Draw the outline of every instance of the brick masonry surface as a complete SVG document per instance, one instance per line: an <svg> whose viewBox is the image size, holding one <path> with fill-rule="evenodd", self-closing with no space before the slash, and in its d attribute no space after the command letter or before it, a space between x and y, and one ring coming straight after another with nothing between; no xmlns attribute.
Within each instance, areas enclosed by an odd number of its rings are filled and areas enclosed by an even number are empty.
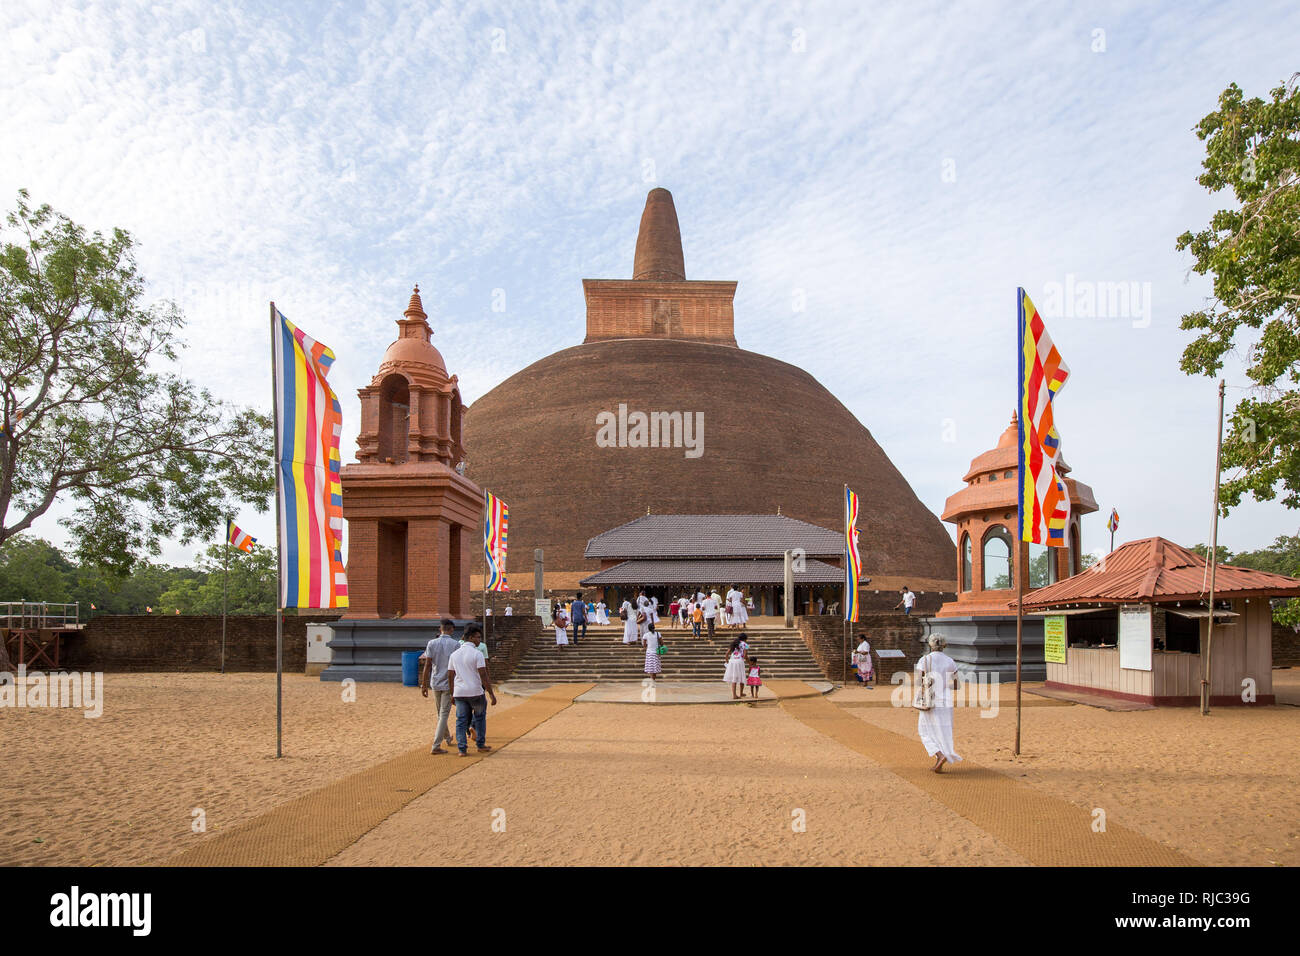
<svg viewBox="0 0 1300 956"><path fill-rule="evenodd" d="M857 635L865 634L873 650L894 649L903 651L904 657L875 661L878 681L885 684L896 671L910 672L924 652L922 641L924 627L918 619L905 616L898 612L864 613L850 631L849 654L858 643ZM844 625L839 615L800 616L795 620L800 633L828 680L840 681L846 673L851 681L854 673L848 669L844 653Z"/></svg>
<svg viewBox="0 0 1300 956"><path fill-rule="evenodd" d="M101 615L92 619L82 633L66 640L60 662L69 670L128 671L215 671L220 668L221 640L221 616ZM275 615L232 615L227 618L226 671L263 672L275 670ZM286 614L283 620L283 667L286 672L304 672L306 661L306 627L308 623L331 622L342 616L340 611L318 611L300 616Z"/></svg>

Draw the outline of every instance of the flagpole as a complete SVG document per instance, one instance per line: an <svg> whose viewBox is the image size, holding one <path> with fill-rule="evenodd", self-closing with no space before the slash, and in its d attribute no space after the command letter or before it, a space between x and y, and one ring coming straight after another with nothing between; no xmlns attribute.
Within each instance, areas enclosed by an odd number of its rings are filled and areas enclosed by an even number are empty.
<svg viewBox="0 0 1300 956"><path fill-rule="evenodd" d="M275 346L276 326L276 307L271 300L269 313L271 342L274 437L273 466L275 470L276 486L276 530L277 550L276 628L276 758L282 758L282 665L283 619L282 599L283 591L283 564L281 526L281 503L280 432L279 397L277 393L278 377Z"/></svg>
<svg viewBox="0 0 1300 956"><path fill-rule="evenodd" d="M224 675L224 670L227 624L227 603L229 542L230 534L230 520L228 517L226 528L226 540L223 546L223 596L221 658L220 663L220 673Z"/></svg>
<svg viewBox="0 0 1300 956"><path fill-rule="evenodd" d="M1202 682L1201 711L1202 715L1210 715L1211 683L1211 664L1212 642L1214 626L1215 576L1217 565L1217 536L1219 508L1223 414L1225 383L1221 378L1218 389L1218 431L1216 443L1216 459L1214 481L1214 504L1209 561L1209 616L1207 620L1207 631L1205 653L1204 676Z"/></svg>
<svg viewBox="0 0 1300 956"><path fill-rule="evenodd" d="M1023 542L1024 528L1024 500L1026 476L1026 465L1024 452L1026 424L1021 392L1024 388L1024 291L1017 287L1016 296L1017 332L1016 330L1018 373L1016 417L1018 422L1019 458L1018 479L1019 483L1017 512L1016 557L1013 568L1016 579L1016 724L1013 754L1018 757L1021 752L1021 707L1023 632L1023 588L1021 574L1023 564L1022 555L1026 549Z"/></svg>
<svg viewBox="0 0 1300 956"><path fill-rule="evenodd" d="M851 571L850 550L852 546L851 531L849 523L848 487L845 483L842 496L844 514L843 525L845 537L845 564L844 591L842 603L843 625L841 663L842 661L842 688L847 687L847 652L850 624L848 617L849 612L850 580Z"/></svg>

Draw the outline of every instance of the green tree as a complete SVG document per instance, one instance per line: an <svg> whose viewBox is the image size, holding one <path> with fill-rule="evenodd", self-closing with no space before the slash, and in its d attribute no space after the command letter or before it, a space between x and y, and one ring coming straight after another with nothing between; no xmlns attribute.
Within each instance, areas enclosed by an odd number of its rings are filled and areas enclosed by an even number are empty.
<svg viewBox="0 0 1300 956"><path fill-rule="evenodd" d="M37 601L63 603L76 600L71 595L77 569L60 550L45 540L24 535L19 535L0 545L0 602Z"/></svg>
<svg viewBox="0 0 1300 956"><path fill-rule="evenodd" d="M213 545L197 558L194 576L181 581L160 596L159 601L165 613L172 613L178 608L182 614L220 614L223 606L223 585L225 590L225 606L229 614L257 614L273 613L275 609L277 570L275 550L257 545L247 554L230 547L228 555L223 553L224 545ZM228 560L228 570L223 570L223 562Z"/></svg>
<svg viewBox="0 0 1300 956"><path fill-rule="evenodd" d="M1222 564L1229 563L1233 563L1233 554L1223 545L1217 545L1216 550L1216 563ZM1190 547L1190 550L1203 558L1207 558L1209 554L1209 547L1203 543L1199 543Z"/></svg>
<svg viewBox="0 0 1300 956"><path fill-rule="evenodd" d="M1193 253L1195 273L1213 276L1213 295L1206 308L1182 316L1181 328L1199 333L1182 354L1181 369L1188 374L1217 375L1229 351L1248 345L1246 374L1253 383L1253 391L1234 408L1223 448L1223 471L1232 473L1222 484L1221 505L1225 514L1248 492L1259 500L1272 500L1281 487L1286 507L1300 507L1300 345L1300 90L1298 74L1271 92L1271 100L1247 99L1234 83L1219 96L1218 109L1201 119L1195 131L1207 148L1199 183L1213 193L1231 188L1237 208L1219 209L1204 230L1186 232L1177 239L1177 249Z"/></svg>
<svg viewBox="0 0 1300 956"><path fill-rule="evenodd" d="M26 191L19 191L16 210L7 215L0 250L0 544L27 530L59 500L74 503L74 511L65 519L79 564L99 566L120 577L160 550L160 541L177 536L183 543L212 536L237 501L265 510L274 486L270 416L222 403L167 367L176 359L183 319L174 304L146 306L129 233L92 234L45 204L33 209ZM0 647L0 670L9 662Z"/></svg>

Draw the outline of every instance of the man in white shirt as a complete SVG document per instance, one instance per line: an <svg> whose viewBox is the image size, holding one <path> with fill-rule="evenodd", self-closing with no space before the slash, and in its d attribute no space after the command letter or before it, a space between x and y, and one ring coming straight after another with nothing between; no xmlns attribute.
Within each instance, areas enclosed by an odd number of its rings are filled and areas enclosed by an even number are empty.
<svg viewBox="0 0 1300 956"><path fill-rule="evenodd" d="M715 635L715 624L718 613L719 600L711 595L702 600L702 608L707 627L709 639L713 639Z"/></svg>
<svg viewBox="0 0 1300 956"><path fill-rule="evenodd" d="M478 750L482 754L492 750L491 746L485 743L487 702L485 692L494 707L497 702L487 670L485 658L477 646L482 634L482 626L472 623L465 628L465 640L451 656L448 667L448 680L457 709L456 724L456 740L460 756L467 756L467 731L472 727Z"/></svg>
<svg viewBox="0 0 1300 956"><path fill-rule="evenodd" d="M511 605L506 605L504 612L504 616L513 616L513 610Z"/></svg>
<svg viewBox="0 0 1300 956"><path fill-rule="evenodd" d="M420 679L419 684L423 696L427 698L432 688L435 705L438 714L434 740L431 753L437 755L446 754L446 750L441 746L444 740L448 742L452 739L448 727L452 696L449 685L448 670L450 658L461 644L452 635L455 628L454 622L444 618L440 623L440 635L429 641L420 659Z"/></svg>
<svg viewBox="0 0 1300 956"><path fill-rule="evenodd" d="M905 585L902 590L902 597L899 603L895 605L895 609L902 607L904 615L909 615L916 601L915 594Z"/></svg>

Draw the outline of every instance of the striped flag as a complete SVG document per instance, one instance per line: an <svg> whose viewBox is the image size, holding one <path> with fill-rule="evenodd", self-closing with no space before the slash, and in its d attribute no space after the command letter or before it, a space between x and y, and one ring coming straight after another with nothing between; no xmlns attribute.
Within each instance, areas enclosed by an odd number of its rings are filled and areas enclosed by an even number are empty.
<svg viewBox="0 0 1300 956"><path fill-rule="evenodd" d="M846 486L845 491L846 516L845 539L846 596L844 604L844 620L857 623L859 614L859 586L861 575L861 563L859 547L859 535L857 524L860 512L859 497Z"/></svg>
<svg viewBox="0 0 1300 956"><path fill-rule="evenodd" d="M256 539L244 532L229 519L227 521L227 539L229 544L233 545L243 552L251 553Z"/></svg>
<svg viewBox="0 0 1300 956"><path fill-rule="evenodd" d="M487 575L485 589L491 591L509 591L506 577L506 564L509 512L508 506L499 498L489 492L485 492L484 554L486 559Z"/></svg>
<svg viewBox="0 0 1300 956"><path fill-rule="evenodd" d="M1024 289L1018 290L1018 401L1021 540L1056 547L1065 547L1070 511L1068 492L1056 469L1062 439L1054 426L1053 403L1069 376L1069 371L1046 330L1041 317Z"/></svg>
<svg viewBox="0 0 1300 956"><path fill-rule="evenodd" d="M341 553L342 523L340 469L341 405L325 379L335 357L330 349L306 335L275 309L273 323L276 410L279 429L277 455L279 470L278 492L280 509L279 548L281 569L280 607L336 608L348 606L346 576Z"/></svg>
<svg viewBox="0 0 1300 956"><path fill-rule="evenodd" d="M1113 534L1118 528L1119 522L1119 517L1116 509L1113 508L1107 523L1108 531Z"/></svg>

